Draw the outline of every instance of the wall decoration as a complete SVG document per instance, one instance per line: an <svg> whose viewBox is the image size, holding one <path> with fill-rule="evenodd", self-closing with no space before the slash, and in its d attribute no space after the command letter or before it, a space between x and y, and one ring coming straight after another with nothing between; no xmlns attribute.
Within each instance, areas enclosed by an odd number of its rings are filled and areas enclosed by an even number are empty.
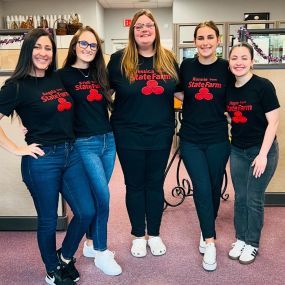
<svg viewBox="0 0 285 285"><path fill-rule="evenodd" d="M273 55L267 48L268 44L261 38L256 39L256 37L253 37L245 26L241 26L239 29L238 34L239 41L245 41L243 40L249 41L255 51L258 55L269 63L280 63L284 62L285 58L285 54L278 56ZM273 34L275 30L270 30L269 29L268 34ZM266 47L266 50L264 50L264 47ZM278 33L280 32L279 30Z"/></svg>
<svg viewBox="0 0 285 285"><path fill-rule="evenodd" d="M268 24L264 23L258 23L258 21L267 20L269 20L270 16L270 13L268 12L264 12L260 13L244 13L244 21L257 21L257 23L253 23L247 24L247 28L250 29L263 29L268 28Z"/></svg>

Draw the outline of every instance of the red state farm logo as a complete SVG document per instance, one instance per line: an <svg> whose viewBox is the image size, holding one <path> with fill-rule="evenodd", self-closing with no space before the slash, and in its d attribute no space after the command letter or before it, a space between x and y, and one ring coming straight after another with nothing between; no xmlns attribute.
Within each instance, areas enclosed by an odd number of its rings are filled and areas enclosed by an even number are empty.
<svg viewBox="0 0 285 285"><path fill-rule="evenodd" d="M164 91L164 88L161 86L159 86L157 81L155 80L150 80L145 84L148 86L144 86L141 91L143 95L151 95L153 93L157 95L161 95Z"/></svg>
<svg viewBox="0 0 285 285"><path fill-rule="evenodd" d="M243 116L242 112L238 111L236 111L235 110L234 115L232 118L232 122L237 123L239 123L243 124L247 122L247 118L244 116Z"/></svg>
<svg viewBox="0 0 285 285"><path fill-rule="evenodd" d="M208 100L208 101L213 99L213 94L210 93L208 88L202 87L204 88L200 88L198 93L195 94L195 99L200 101L201 100L206 99L204 100Z"/></svg>
<svg viewBox="0 0 285 285"><path fill-rule="evenodd" d="M101 101L103 98L102 94L99 93L97 89L90 89L90 93L87 96L87 101L91 102L96 101Z"/></svg>
<svg viewBox="0 0 285 285"><path fill-rule="evenodd" d="M57 108L59 112L63 112L63 111L71 109L72 105L70 101L69 103L65 98L60 98L58 99L59 105L58 104Z"/></svg>

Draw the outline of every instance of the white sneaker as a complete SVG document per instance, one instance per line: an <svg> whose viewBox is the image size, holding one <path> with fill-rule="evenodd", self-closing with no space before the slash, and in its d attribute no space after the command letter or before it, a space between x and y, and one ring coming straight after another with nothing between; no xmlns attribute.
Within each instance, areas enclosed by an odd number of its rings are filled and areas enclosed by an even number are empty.
<svg viewBox="0 0 285 285"><path fill-rule="evenodd" d="M255 259L258 252L258 248L246 244L242 252L242 253L239 258L239 262L242 264L246 265L251 263L254 262Z"/></svg>
<svg viewBox="0 0 285 285"><path fill-rule="evenodd" d="M199 247L199 251L202 255L203 254L205 253L206 243L203 238L202 232L201 231L200 238Z"/></svg>
<svg viewBox="0 0 285 285"><path fill-rule="evenodd" d="M239 259L240 255L241 255L246 244L245 243L245 242L238 239L237 240L236 242L232 244L232 248L229 252L228 255L230 259L235 260Z"/></svg>
<svg viewBox="0 0 285 285"><path fill-rule="evenodd" d="M108 250L102 251L104 252L96 251L95 258L94 262L96 267L103 271L106 275L114 276L118 275L122 273L122 269L120 265L117 263L115 259L114 260L115 255L114 253L107 249Z"/></svg>
<svg viewBox="0 0 285 285"><path fill-rule="evenodd" d="M87 243L87 241L84 242L83 250L83 254L85 257L94 258L95 258L95 255L97 251L93 248L93 244L92 246L88 246Z"/></svg>
<svg viewBox="0 0 285 285"><path fill-rule="evenodd" d="M207 243L205 249L205 251L203 259L203 264L202 262L203 268L207 271L212 271L216 270L217 265L216 258L216 248L214 243Z"/></svg>

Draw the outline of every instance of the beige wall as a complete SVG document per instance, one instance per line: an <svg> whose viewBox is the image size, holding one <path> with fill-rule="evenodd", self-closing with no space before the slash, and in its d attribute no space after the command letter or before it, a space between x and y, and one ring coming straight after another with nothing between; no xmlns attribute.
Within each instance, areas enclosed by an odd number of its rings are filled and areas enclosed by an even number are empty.
<svg viewBox="0 0 285 285"><path fill-rule="evenodd" d="M285 150L285 113L282 111L285 105L285 90L284 86L285 70L275 69L277 70L256 70L255 73L272 81L276 89L280 105L281 105L280 116L280 124L278 130L277 136L279 144L279 161L277 169L275 174L273 178L268 187L267 192L285 192L285 187L284 189L285 181L285 154L284 156Z"/></svg>
<svg viewBox="0 0 285 285"><path fill-rule="evenodd" d="M36 214L34 208L32 200L28 191L26 187L22 181L20 168L21 158L13 155L1 148L0 149L0 216L33 216ZM0 126L4 129L5 133L17 144L24 144L24 136L22 131L21 131L18 119L15 119L12 124L10 118L4 117L0 122ZM4 81L5 81L7 77L0 77L0 87Z"/></svg>

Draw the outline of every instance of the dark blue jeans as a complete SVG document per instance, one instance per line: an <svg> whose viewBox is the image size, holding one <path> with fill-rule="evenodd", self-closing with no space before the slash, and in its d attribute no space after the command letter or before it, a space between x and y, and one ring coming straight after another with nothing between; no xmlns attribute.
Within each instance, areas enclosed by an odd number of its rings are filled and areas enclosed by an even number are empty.
<svg viewBox="0 0 285 285"><path fill-rule="evenodd" d="M75 145L82 159L84 168L86 172L92 191L93 198L95 206L96 214L86 235L88 239L92 239L93 243L94 249L104 251L107 247L107 226L109 214L109 203L110 197L108 184L110 180L114 167L116 152L114 137L112 132L105 134L82 138L77 138Z"/></svg>
<svg viewBox="0 0 285 285"><path fill-rule="evenodd" d="M37 235L40 252L47 271L52 271L57 267L58 263L56 252L56 233L58 202L60 193L70 206L73 213L73 217L70 222L68 227L67 232L62 244L62 256L69 259L75 254L80 242L91 222L95 213L94 205L88 181L83 168L81 160L79 155L71 143L65 143L41 148L45 151L45 155L36 159L30 156L26 156L22 157L22 176L24 181L32 196L38 216L38 224Z"/></svg>
<svg viewBox="0 0 285 285"><path fill-rule="evenodd" d="M259 153L261 146L256 146L246 149L242 149L232 146L230 160L231 175L235 192L234 222L236 233L236 238L245 242L255 247L259 247L259 243L264 220L264 207L265 191L276 169L279 156L279 149L276 139L273 143L267 156L267 165L264 173L258 178L253 177L253 168L251 165L254 159Z"/></svg>
<svg viewBox="0 0 285 285"><path fill-rule="evenodd" d="M201 229L204 239L214 237L216 237L215 224L216 217L217 217L220 204L220 198L225 168L230 154L230 145L228 141L214 144L195 144L181 139L180 146L181 156L187 171L191 179L193 187L193 196L196 209L200 224Z"/></svg>
<svg viewBox="0 0 285 285"><path fill-rule="evenodd" d="M153 236L158 236L162 217L164 202L164 193L163 188L165 167L166 168L170 152L170 147L166 150L134 150L118 149L117 151L124 175L126 187L126 205L132 228L131 232L134 236L139 237L145 236L146 225L147 223L147 234Z"/></svg>

